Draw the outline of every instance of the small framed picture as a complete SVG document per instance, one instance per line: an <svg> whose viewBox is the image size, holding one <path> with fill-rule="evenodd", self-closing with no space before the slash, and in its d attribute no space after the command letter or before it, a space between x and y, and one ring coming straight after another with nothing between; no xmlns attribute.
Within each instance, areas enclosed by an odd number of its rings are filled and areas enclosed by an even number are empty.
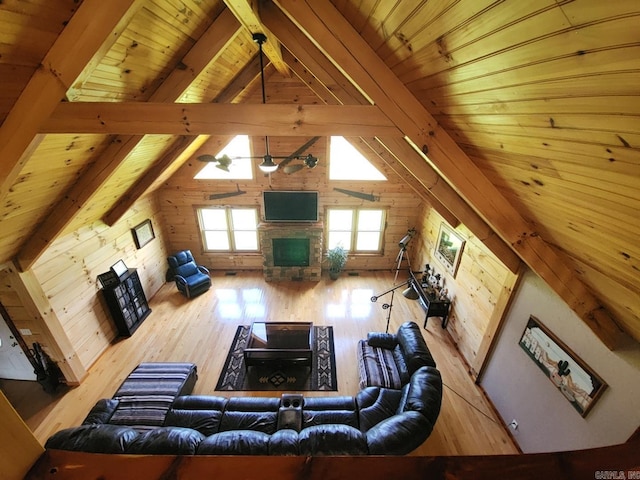
<svg viewBox="0 0 640 480"><path fill-rule="evenodd" d="M153 227L150 219L148 219L133 228L132 231L133 236L137 249L139 249L143 247L155 238Z"/></svg>
<svg viewBox="0 0 640 480"><path fill-rule="evenodd" d="M121 277L128 272L128 269L126 265L123 260L120 260L111 266L111 271L119 278Z"/></svg>

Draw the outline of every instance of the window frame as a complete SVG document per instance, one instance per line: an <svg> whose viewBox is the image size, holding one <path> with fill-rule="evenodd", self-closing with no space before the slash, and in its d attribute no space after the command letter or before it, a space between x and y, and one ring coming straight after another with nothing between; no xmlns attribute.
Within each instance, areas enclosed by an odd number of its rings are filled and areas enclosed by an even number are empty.
<svg viewBox="0 0 640 480"><path fill-rule="evenodd" d="M212 254L221 253L225 254L232 253L261 254L258 226L260 219L260 215L259 208L255 206L230 206L200 206L196 207L196 213L197 221L200 233L200 239L203 252ZM213 230L203 228L202 212L205 210L224 210L226 219L226 229ZM255 230L234 229L233 225L233 217L232 210L252 210L255 215L256 222ZM254 231L256 236L256 242L257 248L254 250L238 249L235 244L234 231L243 232L247 232ZM213 250L207 248L206 231L226 232L229 249L217 249Z"/></svg>
<svg viewBox="0 0 640 480"><path fill-rule="evenodd" d="M327 249L329 242L329 236L331 232L330 217L330 211L349 211L353 212L352 219L352 223L350 232L351 240L351 247L348 251L350 255L384 255L384 239L387 226L387 216L388 212L386 208L347 207L327 207L325 210L325 232ZM358 221L361 211L378 211L382 212L381 223L379 233L379 250L360 250L356 249L357 241L357 237L360 230L358 230ZM362 230L362 232L370 232L370 230Z"/></svg>

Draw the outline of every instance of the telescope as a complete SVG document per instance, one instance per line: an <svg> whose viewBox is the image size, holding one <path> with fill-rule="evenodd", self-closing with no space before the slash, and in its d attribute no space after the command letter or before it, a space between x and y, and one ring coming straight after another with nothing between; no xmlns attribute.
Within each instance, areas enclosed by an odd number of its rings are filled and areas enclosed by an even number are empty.
<svg viewBox="0 0 640 480"><path fill-rule="evenodd" d="M410 229L405 236L401 239L399 243L399 247L404 250L407 246L410 241L414 236L416 232L415 229Z"/></svg>

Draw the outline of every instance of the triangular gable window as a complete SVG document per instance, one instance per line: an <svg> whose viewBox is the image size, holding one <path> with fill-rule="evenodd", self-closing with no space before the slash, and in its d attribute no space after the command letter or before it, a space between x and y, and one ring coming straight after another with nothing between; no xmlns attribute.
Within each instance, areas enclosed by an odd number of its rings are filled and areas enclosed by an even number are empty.
<svg viewBox="0 0 640 480"><path fill-rule="evenodd" d="M253 179L252 160L246 157L252 156L251 155L248 135L238 135L231 140L215 157L220 158L225 154L232 159L232 163L227 167L229 171L219 168L222 166L217 162L209 162L195 175L194 179Z"/></svg>
<svg viewBox="0 0 640 480"><path fill-rule="evenodd" d="M354 147L343 137L339 136L332 136L330 139L330 147L329 176L330 180L387 180L387 178L374 166Z"/></svg>

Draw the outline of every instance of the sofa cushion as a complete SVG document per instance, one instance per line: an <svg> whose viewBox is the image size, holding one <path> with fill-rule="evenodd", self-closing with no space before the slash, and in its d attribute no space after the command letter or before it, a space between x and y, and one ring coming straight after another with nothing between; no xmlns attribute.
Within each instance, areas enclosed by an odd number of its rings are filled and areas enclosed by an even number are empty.
<svg viewBox="0 0 640 480"><path fill-rule="evenodd" d="M147 431L155 427L162 426L169 409L177 396L191 392L197 376L195 364L189 363L166 362L152 362L139 364L124 381L113 398L120 402L108 423L119 425L129 425L140 431Z"/></svg>
<svg viewBox="0 0 640 480"><path fill-rule="evenodd" d="M175 426L188 428L196 430L206 436L219 432L223 412L219 410L201 410L179 409L172 408L168 413L165 419L164 426Z"/></svg>
<svg viewBox="0 0 640 480"><path fill-rule="evenodd" d="M397 370L401 380L402 385L404 385L408 382L411 375L408 367L406 362L404 353L400 345L397 345L392 351Z"/></svg>
<svg viewBox="0 0 640 480"><path fill-rule="evenodd" d="M354 397L350 396L331 396L329 397L305 397L303 401L303 408L311 410L356 410L356 403Z"/></svg>
<svg viewBox="0 0 640 480"><path fill-rule="evenodd" d="M253 431L234 430L215 434L208 437L201 442L197 451L198 454L213 455L269 455L269 447L270 435L263 432Z"/></svg>
<svg viewBox="0 0 640 480"><path fill-rule="evenodd" d="M359 427L361 431L365 432L385 419L396 414L402 393L400 390L382 388L378 387L368 387L357 394L357 400L359 411Z"/></svg>
<svg viewBox="0 0 640 480"><path fill-rule="evenodd" d="M414 371L423 366L428 366L437 367L432 357L424 339L421 333L420 328L415 322L410 321L402 324L399 328L397 334L398 343L402 349L409 374L413 374Z"/></svg>
<svg viewBox="0 0 640 480"><path fill-rule="evenodd" d="M357 411L351 410L321 410L317 411L304 409L302 417L302 429L315 425L332 424L342 424L351 426L355 428L359 428Z"/></svg>
<svg viewBox="0 0 640 480"><path fill-rule="evenodd" d="M221 422L219 432L235 430L245 430L260 431L269 434L274 433L277 429L277 424L278 416L277 412L250 411L224 411Z"/></svg>
<svg viewBox="0 0 640 480"><path fill-rule="evenodd" d="M266 411L277 412L281 404L281 399L278 397L234 397L230 398L226 408L227 410L238 411L244 411L248 412L255 411Z"/></svg>
<svg viewBox="0 0 640 480"><path fill-rule="evenodd" d="M112 398L119 399L123 397L142 395L165 395L175 397L188 394L192 391L197 375L197 370L195 364L191 363L171 362L146 362L138 365L128 376L121 385Z"/></svg>
<svg viewBox="0 0 640 480"><path fill-rule="evenodd" d="M91 453L113 453L120 454L125 453L129 446L139 435L134 429L127 427L104 424L87 424L62 430L49 437L45 445L45 449L55 449L88 452Z"/></svg>
<svg viewBox="0 0 640 480"><path fill-rule="evenodd" d="M130 444L126 451L129 454L149 454L172 455L191 455L195 454L198 446L205 438L205 436L193 429L178 427L161 427L147 432L138 436Z"/></svg>
<svg viewBox="0 0 640 480"><path fill-rule="evenodd" d="M178 409L205 410L218 410L223 411L228 403L229 399L225 397L204 395L184 395L176 398L171 408Z"/></svg>
<svg viewBox="0 0 640 480"><path fill-rule="evenodd" d="M120 402L118 400L110 399L101 399L94 405L85 419L84 418L83 424L101 424L108 423Z"/></svg>
<svg viewBox="0 0 640 480"><path fill-rule="evenodd" d="M371 346L364 340L360 340L357 347L358 351L358 361L360 381L359 383L361 389L371 386L378 386L382 387L400 389L402 385L401 377L399 373L394 359L393 350Z"/></svg>
<svg viewBox="0 0 640 480"><path fill-rule="evenodd" d="M363 433L351 426L335 424L328 425L318 425L303 429L299 434L300 455L364 455L368 453L366 439Z"/></svg>

